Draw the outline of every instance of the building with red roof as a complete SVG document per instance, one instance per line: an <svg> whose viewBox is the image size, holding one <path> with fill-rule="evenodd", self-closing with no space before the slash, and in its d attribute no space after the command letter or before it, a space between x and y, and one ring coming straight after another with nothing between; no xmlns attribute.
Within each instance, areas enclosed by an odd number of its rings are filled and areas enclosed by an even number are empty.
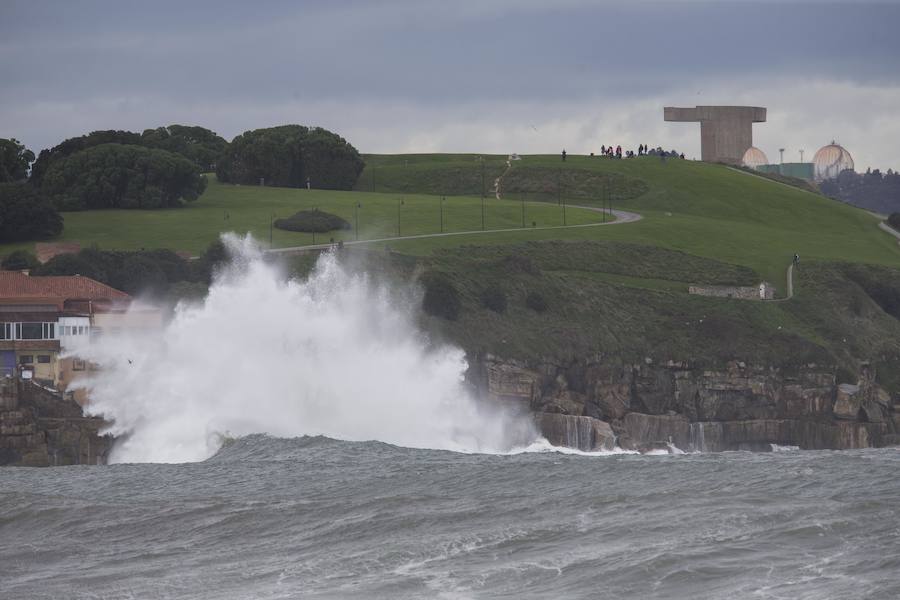
<svg viewBox="0 0 900 600"><path fill-rule="evenodd" d="M75 356L60 358L82 344L89 343L106 329L113 330L136 326L159 326L162 317L156 309L133 311L132 298L126 293L85 276L31 276L24 272L12 271L0 271L0 376L11 376L31 378L49 387L54 387L62 391L83 371L89 369L89 365ZM78 400L84 402L83 394Z"/></svg>

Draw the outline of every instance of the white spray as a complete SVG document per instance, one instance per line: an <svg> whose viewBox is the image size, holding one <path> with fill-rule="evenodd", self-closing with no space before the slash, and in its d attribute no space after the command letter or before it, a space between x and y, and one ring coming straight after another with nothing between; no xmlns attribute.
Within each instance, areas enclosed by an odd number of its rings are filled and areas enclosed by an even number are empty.
<svg viewBox="0 0 900 600"><path fill-rule="evenodd" d="M224 237L234 259L232 267L217 276L204 303L179 306L172 321L163 330L105 335L78 353L102 367L88 383L91 400L88 410L113 422L110 432L121 438L113 451L112 462L186 462L206 459L217 451L224 433L239 436L264 432L276 436L322 435L345 440L376 440L403 446L473 452L504 452L538 437L529 422L479 405L462 383L466 366L463 351L450 346L431 347L413 324L411 308L365 276L351 273L331 254L322 255L308 281L285 281L273 266L264 262L251 238Z"/></svg>

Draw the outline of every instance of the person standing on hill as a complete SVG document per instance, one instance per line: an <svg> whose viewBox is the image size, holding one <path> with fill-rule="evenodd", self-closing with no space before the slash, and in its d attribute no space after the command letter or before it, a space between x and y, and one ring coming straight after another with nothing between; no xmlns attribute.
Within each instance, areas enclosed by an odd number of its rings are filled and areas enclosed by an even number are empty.
<svg viewBox="0 0 900 600"><path fill-rule="evenodd" d="M567 154L565 149L563 149L561 155L562 161L565 162L566 160Z"/></svg>

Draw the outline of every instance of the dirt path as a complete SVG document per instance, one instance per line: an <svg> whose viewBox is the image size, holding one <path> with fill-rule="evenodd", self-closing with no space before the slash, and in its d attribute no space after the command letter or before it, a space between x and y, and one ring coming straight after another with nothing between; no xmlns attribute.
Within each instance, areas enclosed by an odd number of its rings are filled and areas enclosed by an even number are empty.
<svg viewBox="0 0 900 600"><path fill-rule="evenodd" d="M794 285L793 276L794 264L793 262L787 267L786 278L786 297L769 300L767 301L772 302L781 302L789 300L793 298L794 293L793 289Z"/></svg>
<svg viewBox="0 0 900 600"><path fill-rule="evenodd" d="M548 226L538 227L483 230L422 234L398 237L390 237L374 239L342 242L344 246L354 246L382 242L386 242L467 235L477 235L528 231L570 229L609 226L635 222L643 218L640 214L621 210L611 210L612 214L616 217L616 221L573 225ZM301 254L308 251L315 250L328 249L336 244L321 244L280 248L266 250L267 253L286 255ZM578 208L598 212L608 212L600 208L592 207L571 205L570 208Z"/></svg>

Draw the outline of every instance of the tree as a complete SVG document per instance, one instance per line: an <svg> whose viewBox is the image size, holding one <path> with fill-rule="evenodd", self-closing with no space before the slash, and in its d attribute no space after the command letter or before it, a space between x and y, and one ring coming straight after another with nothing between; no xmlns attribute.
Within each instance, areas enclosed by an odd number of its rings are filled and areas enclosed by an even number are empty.
<svg viewBox="0 0 900 600"><path fill-rule="evenodd" d="M63 220L52 204L31 186L26 183L0 183L0 243L15 242L50 238L60 234L63 228Z"/></svg>
<svg viewBox="0 0 900 600"><path fill-rule="evenodd" d="M900 212L895 212L889 216L887 221L890 226L896 230L900 232Z"/></svg>
<svg viewBox="0 0 900 600"><path fill-rule="evenodd" d="M182 157L167 151L113 143L91 147L54 161L44 176L41 189L60 210L74 210L124 208L156 209L180 206L185 201L193 201L205 191L206 181L195 164Z"/></svg>
<svg viewBox="0 0 900 600"><path fill-rule="evenodd" d="M32 167L31 182L36 185L41 185L45 174L52 164L73 154L91 147L109 143L124 144L140 144L141 138L139 134L127 131L117 130L102 130L92 132L86 135L67 139L51 149L45 149L41 151Z"/></svg>
<svg viewBox="0 0 900 600"><path fill-rule="evenodd" d="M4 258L0 264L4 270L12 270L17 271L34 269L40 265L35 255L25 250L17 250L12 252Z"/></svg>
<svg viewBox="0 0 900 600"><path fill-rule="evenodd" d="M195 163L202 172L209 172L214 170L218 159L228 146L228 142L211 130L202 127L174 124L169 126L145 130L141 135L141 144L148 147L161 149L178 154Z"/></svg>
<svg viewBox="0 0 900 600"><path fill-rule="evenodd" d="M299 125L282 126L248 131L234 139L217 162L216 169L217 176L221 182L255 185L263 179L266 185L289 187L305 187L308 179L316 189L330 189L351 190L364 166L363 162L357 150L340 136L322 128L310 128Z"/></svg>
<svg viewBox="0 0 900 600"><path fill-rule="evenodd" d="M21 181L27 178L29 165L36 159L33 152L15 139L6 139L0 138L0 183Z"/></svg>

